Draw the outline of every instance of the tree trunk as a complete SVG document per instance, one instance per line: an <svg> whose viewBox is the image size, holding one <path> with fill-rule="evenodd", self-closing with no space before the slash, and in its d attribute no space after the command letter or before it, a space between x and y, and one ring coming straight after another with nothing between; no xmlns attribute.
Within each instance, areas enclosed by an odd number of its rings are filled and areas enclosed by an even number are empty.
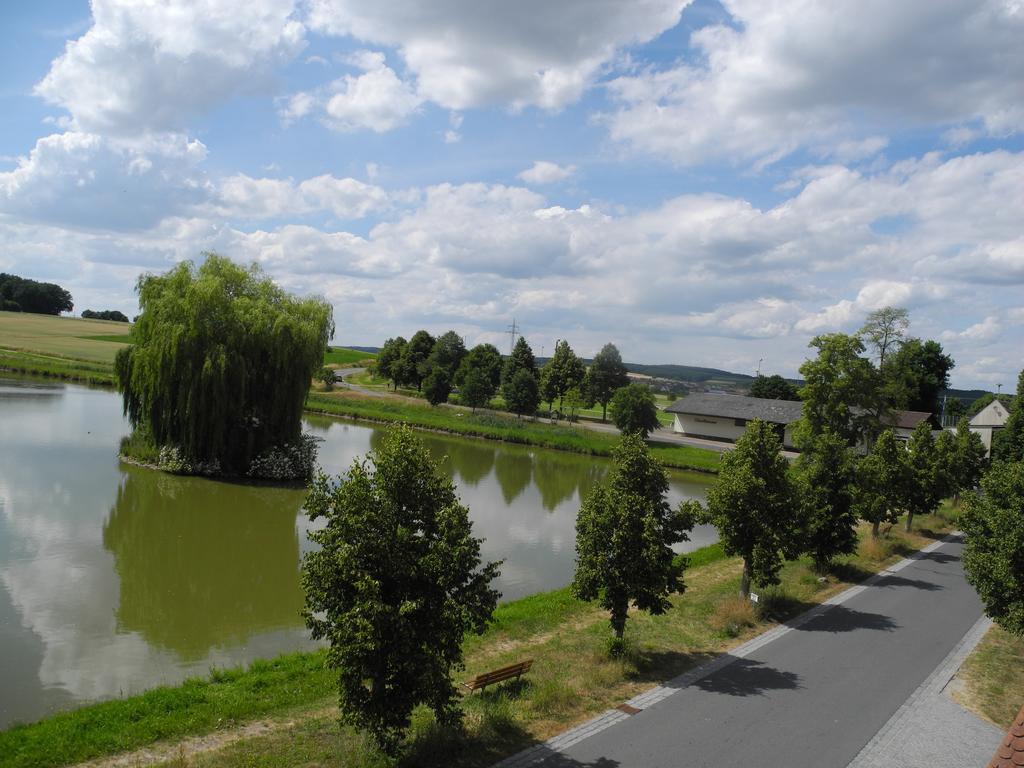
<svg viewBox="0 0 1024 768"><path fill-rule="evenodd" d="M602 422L606 422L607 402L603 403L602 404L603 409L602 412Z"/></svg>
<svg viewBox="0 0 1024 768"><path fill-rule="evenodd" d="M750 568L749 561L745 558L743 562L743 570L741 580L740 592L742 597L745 599L749 599L750 591Z"/></svg>
<svg viewBox="0 0 1024 768"><path fill-rule="evenodd" d="M905 531L909 533L911 530L914 514L911 510L907 515L905 526Z"/></svg>
<svg viewBox="0 0 1024 768"><path fill-rule="evenodd" d="M872 538L878 538L879 534L880 521L875 520L872 524Z"/></svg>

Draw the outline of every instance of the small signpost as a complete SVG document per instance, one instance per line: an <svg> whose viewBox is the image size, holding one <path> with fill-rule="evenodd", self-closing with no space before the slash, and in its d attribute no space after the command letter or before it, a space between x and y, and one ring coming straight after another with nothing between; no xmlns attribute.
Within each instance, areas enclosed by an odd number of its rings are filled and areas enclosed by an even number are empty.
<svg viewBox="0 0 1024 768"><path fill-rule="evenodd" d="M751 601L755 603L759 603L759 598L758 594L754 593L751 592L749 596Z"/></svg>

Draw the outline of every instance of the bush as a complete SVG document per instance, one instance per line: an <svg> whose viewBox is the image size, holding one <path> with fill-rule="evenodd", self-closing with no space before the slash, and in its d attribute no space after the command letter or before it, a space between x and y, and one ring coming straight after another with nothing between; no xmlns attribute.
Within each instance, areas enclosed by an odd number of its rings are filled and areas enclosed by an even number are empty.
<svg viewBox="0 0 1024 768"><path fill-rule="evenodd" d="M274 480L308 480L312 478L316 468L317 443L321 440L309 434L303 434L295 441L279 446L273 446L263 452L251 462L247 475L254 478Z"/></svg>
<svg viewBox="0 0 1024 768"><path fill-rule="evenodd" d="M756 626L758 619L757 610L754 604L749 600L737 595L732 595L721 601L710 618L709 623L713 628L729 637L736 637L746 628Z"/></svg>

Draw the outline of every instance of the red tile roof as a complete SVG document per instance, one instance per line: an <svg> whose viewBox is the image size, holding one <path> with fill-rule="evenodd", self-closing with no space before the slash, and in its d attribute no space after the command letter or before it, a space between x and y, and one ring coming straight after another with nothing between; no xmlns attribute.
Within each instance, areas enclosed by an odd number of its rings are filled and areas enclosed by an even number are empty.
<svg viewBox="0 0 1024 768"><path fill-rule="evenodd" d="M1024 707L1023 707L1011 725L1007 734L1000 744L987 768L1019 768L1024 765Z"/></svg>

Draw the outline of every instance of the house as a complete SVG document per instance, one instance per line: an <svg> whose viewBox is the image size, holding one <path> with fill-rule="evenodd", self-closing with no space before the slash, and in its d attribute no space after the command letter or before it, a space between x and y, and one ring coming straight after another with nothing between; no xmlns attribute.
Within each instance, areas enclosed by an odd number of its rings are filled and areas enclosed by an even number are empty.
<svg viewBox="0 0 1024 768"><path fill-rule="evenodd" d="M674 414L673 431L688 436L730 442L735 442L744 432L749 421L758 419L774 424L785 447L789 448L793 446L792 426L801 416L803 403L798 401L788 401L719 393L694 393L670 405L665 411Z"/></svg>
<svg viewBox="0 0 1024 768"><path fill-rule="evenodd" d="M993 400L973 417L969 422L969 429L980 437L986 449L986 457L990 457L994 433L1005 427L1009 417L1009 411L1006 405L998 400Z"/></svg>
<svg viewBox="0 0 1024 768"><path fill-rule="evenodd" d="M744 432L748 422L757 419L773 424L785 448L793 449L793 427L802 415L803 405L802 401L788 401L719 393L696 393L677 401L665 409L674 415L673 431L682 435L734 443ZM916 427L930 417L931 413L914 411L896 411L882 420L883 424L892 429L898 440L908 440Z"/></svg>

